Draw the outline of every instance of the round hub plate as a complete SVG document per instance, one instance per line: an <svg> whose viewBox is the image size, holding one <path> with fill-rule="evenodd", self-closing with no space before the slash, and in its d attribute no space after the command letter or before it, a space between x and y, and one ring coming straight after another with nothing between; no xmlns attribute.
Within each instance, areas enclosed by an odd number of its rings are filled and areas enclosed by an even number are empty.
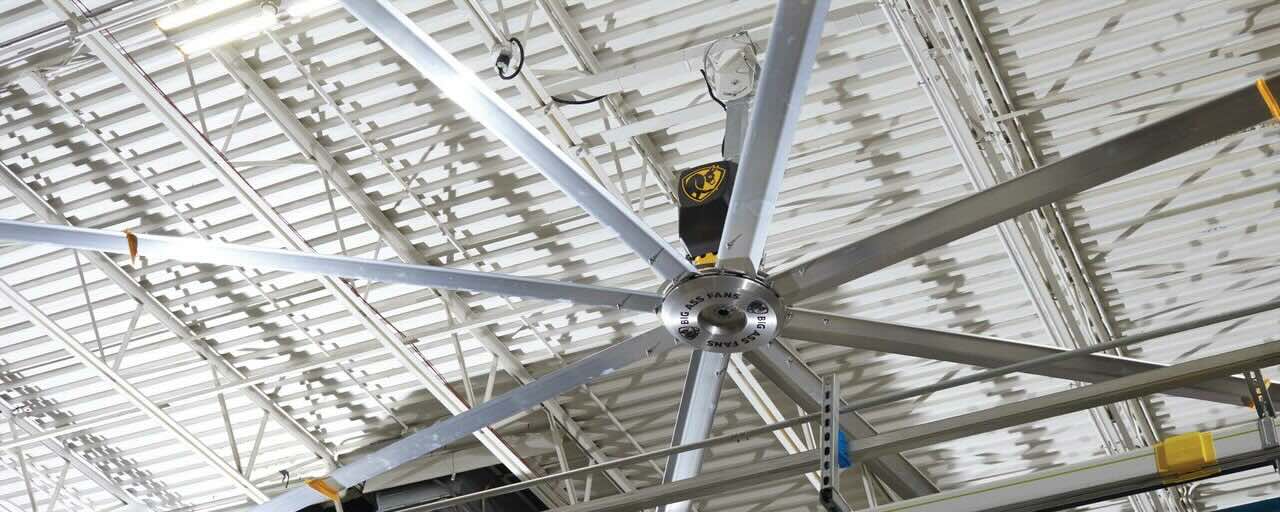
<svg viewBox="0 0 1280 512"><path fill-rule="evenodd" d="M710 273L697 275L677 284L665 297L659 312L663 325L676 338L699 349L722 353L745 352L773 340L779 332L783 307L779 296L765 285L755 280L735 274Z"/></svg>

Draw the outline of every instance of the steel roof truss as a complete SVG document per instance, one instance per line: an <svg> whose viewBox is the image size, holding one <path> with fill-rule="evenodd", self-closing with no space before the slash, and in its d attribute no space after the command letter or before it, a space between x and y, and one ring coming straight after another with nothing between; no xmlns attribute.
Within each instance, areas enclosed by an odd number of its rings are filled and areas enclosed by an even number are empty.
<svg viewBox="0 0 1280 512"><path fill-rule="evenodd" d="M1070 351L1065 348L948 331L937 330L802 309L792 307L784 335L808 341L873 351L898 354L988 368L994 368ZM1052 377L1087 382L1098 382L1169 366L1161 363L1094 353L1027 368L1025 372ZM1243 380L1228 375L1196 382L1186 387L1171 389L1168 394L1240 406L1247 402L1246 387ZM1182 330L1193 329L1219 319L1215 317L1195 320L1177 327ZM1162 329L1158 334L1171 334L1174 329ZM1242 313L1254 314L1256 308L1247 308ZM1144 339L1155 338L1147 334Z"/></svg>
<svg viewBox="0 0 1280 512"><path fill-rule="evenodd" d="M917 425L861 439L851 450L850 457L863 463L886 455L1024 424L1187 385L1208 378L1238 373L1247 369L1270 366L1280 363L1280 342L1268 342L1257 345L1108 381L1062 391ZM683 481L646 488L626 495L608 497L560 509L554 512L622 512L671 503L702 496L720 494L753 485L776 481L787 476L808 472L817 467L819 455L815 449L802 453L775 458L761 463L708 473Z"/></svg>
<svg viewBox="0 0 1280 512"><path fill-rule="evenodd" d="M536 407L541 403L650 356L662 353L678 345L662 328L656 328L620 343L615 344L513 390L478 405L470 410L435 423L334 471L328 478L341 487L354 485L394 468L419 458L500 421ZM308 488L300 487L289 491L254 509L253 512L292 512L312 504L321 503L325 498Z"/></svg>
<svg viewBox="0 0 1280 512"><path fill-rule="evenodd" d="M245 88L247 93L305 154L313 159L323 178L334 183L342 195L366 223L378 233L381 240L404 262L430 268L430 263L351 177L347 169L341 166L252 67L237 52L224 48L212 50L215 57ZM472 327L468 332L500 362L505 370L523 384L532 381L533 377L504 343L485 326ZM603 452L591 441L584 436L581 428L556 401L548 401L544 405L551 417L560 422L588 454L598 461L604 461ZM451 291L435 292L444 303L448 314L462 321L472 320L474 313L461 297ZM635 489L621 472L611 472L610 476L623 492ZM358 127L346 117L342 116L345 123L360 139L365 140ZM406 182L398 181L408 194L413 195ZM468 393L469 405L474 406L473 393ZM450 237L455 248L462 249L458 242ZM388 166L386 170L398 179L393 170ZM471 380L463 378L468 390ZM449 231L437 226L448 237ZM330 102L332 108L337 109L337 105ZM379 158L385 165L387 159Z"/></svg>
<svg viewBox="0 0 1280 512"><path fill-rule="evenodd" d="M862 276L972 234L1026 212L1134 172L1197 147L1234 134L1271 119L1270 110L1253 83L1237 90L998 184L784 270L774 277L775 289L793 304ZM1271 90L1280 90L1280 76L1268 80Z"/></svg>
<svg viewBox="0 0 1280 512"><path fill-rule="evenodd" d="M661 277L671 279L693 270L692 265L677 251L632 213L626 206L592 178L562 150L551 142L462 64L406 16L385 0L369 1L342 0L343 5L385 43L435 84L448 97L515 151L596 219L612 230L635 252L647 261Z"/></svg>

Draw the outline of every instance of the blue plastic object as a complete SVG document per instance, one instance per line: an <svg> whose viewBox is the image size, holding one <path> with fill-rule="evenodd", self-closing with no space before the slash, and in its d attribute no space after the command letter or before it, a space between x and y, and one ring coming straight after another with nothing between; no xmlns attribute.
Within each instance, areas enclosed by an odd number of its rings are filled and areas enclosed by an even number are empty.
<svg viewBox="0 0 1280 512"><path fill-rule="evenodd" d="M1219 509L1219 512L1271 512L1280 511L1280 498L1273 498L1265 500L1247 504L1240 505L1223 509Z"/></svg>
<svg viewBox="0 0 1280 512"><path fill-rule="evenodd" d="M849 453L851 448L844 432L842 430L838 432L837 440L838 456L838 464L841 469L845 469L852 466L852 462L849 456Z"/></svg>

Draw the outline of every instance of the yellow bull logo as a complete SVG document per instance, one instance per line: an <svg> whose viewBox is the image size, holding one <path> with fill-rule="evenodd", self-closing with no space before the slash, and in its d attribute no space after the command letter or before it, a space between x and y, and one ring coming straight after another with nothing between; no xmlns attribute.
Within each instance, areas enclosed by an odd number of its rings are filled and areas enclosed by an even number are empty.
<svg viewBox="0 0 1280 512"><path fill-rule="evenodd" d="M721 165L709 165L695 170L685 175L681 181L681 190L688 199L696 203L704 202L712 196L721 186L727 173Z"/></svg>

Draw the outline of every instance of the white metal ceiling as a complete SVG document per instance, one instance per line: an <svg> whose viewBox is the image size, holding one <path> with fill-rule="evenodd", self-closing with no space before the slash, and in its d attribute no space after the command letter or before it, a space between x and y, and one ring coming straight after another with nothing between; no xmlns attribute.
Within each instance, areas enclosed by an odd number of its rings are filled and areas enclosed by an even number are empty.
<svg viewBox="0 0 1280 512"><path fill-rule="evenodd" d="M660 283L644 264L335 5L275 32L392 163L378 163L272 42L261 36L237 45L241 53L424 255L444 265L644 289ZM973 5L1031 143L1047 161L1276 69L1278 7L1267 1L991 1ZM1064 206L1113 327L1120 335L1274 298L1278 177L1271 149L1280 133L1270 127L1196 152L1089 192ZM906 219L973 190L885 20L871 2L836 1L830 14L772 230L767 260L777 267ZM430 424L448 413L312 278L275 272L249 274L283 309L272 307L231 268L145 260L136 265L117 260L172 311L335 453L345 457L401 434L402 426ZM723 123L700 78L701 45L744 29L765 37L773 3L761 1L654 2L580 1L566 6L600 63L595 76L582 76L540 9L525 33L527 3L502 2L513 32L523 33L531 72L554 94L620 92L631 123L623 132L595 106L560 106L587 151L659 233L675 241L675 210L627 141L632 134L647 138L665 172L717 157ZM241 508L246 498L13 312L0 309L2 396L43 431L69 431L60 439L160 510ZM394 258L340 195L330 200L315 167L291 162L300 152L208 54L191 58L191 80L179 54L149 23L138 21L113 32L172 100L236 163L239 171L319 252L383 259ZM37 67L5 50L0 93L0 159L76 226L189 236L196 234L48 96L33 93L23 74ZM1042 343L1053 342L993 229L844 286L813 301L831 311ZM239 243L281 247L104 67L86 59L47 73L57 94L207 236ZM138 320L120 372L227 460L233 459L216 395L224 396L241 458L251 454L263 412L236 389L219 394L210 367L146 312ZM906 454L942 488L955 488L1106 454L1093 415L1078 413ZM561 400L590 439L612 458L668 445L688 352L677 352L644 367L623 372ZM95 335L72 253L37 247L0 247L0 275L85 345L113 359L134 312L134 302L94 267L83 266L98 330ZM465 300L536 376L651 324L651 315L472 295ZM449 317L433 292L399 285L355 282L356 289L464 395ZM850 395L911 388L972 370L949 363L797 343L802 356L821 374L840 371ZM1021 374L872 410L866 416L882 430L927 421L1064 388L1071 383ZM486 40L451 2L403 1L399 6L536 123L546 118L520 91L492 76ZM1275 338L1277 314L1151 342L1134 354L1167 362ZM251 479L265 491L322 473L325 466L273 421L267 421ZM769 486L701 500L701 510L815 510L809 482L797 477ZM1248 409L1155 397L1148 402L1165 435L1248 419ZM542 412L505 422L498 432L526 460L550 473L559 470ZM1200 486L1192 496L1205 507L1246 501L1276 478L1252 473ZM710 450L708 472L786 453L775 439L766 437ZM40 2L4 1L0 36L5 40L57 19ZM715 430L763 424L746 395L727 383ZM43 504L62 469L62 458L40 444L23 444ZM113 498L73 469L62 497L69 506L97 510ZM475 392L484 393L491 355L464 331L457 336ZM0 499L23 509L28 498L11 456L0 474ZM3 218L32 220L29 208L0 190ZM638 486L661 482L655 467L639 464L624 472ZM431 211L424 211L387 175L389 168L413 184ZM795 407L767 384L763 390L787 417ZM56 52L31 59L46 68L66 56ZM460 255L434 224L449 230L467 252ZM517 384L498 370L497 392ZM476 451L464 444L438 462ZM196 114L194 80L205 119ZM14 436L0 427L0 448Z"/></svg>

